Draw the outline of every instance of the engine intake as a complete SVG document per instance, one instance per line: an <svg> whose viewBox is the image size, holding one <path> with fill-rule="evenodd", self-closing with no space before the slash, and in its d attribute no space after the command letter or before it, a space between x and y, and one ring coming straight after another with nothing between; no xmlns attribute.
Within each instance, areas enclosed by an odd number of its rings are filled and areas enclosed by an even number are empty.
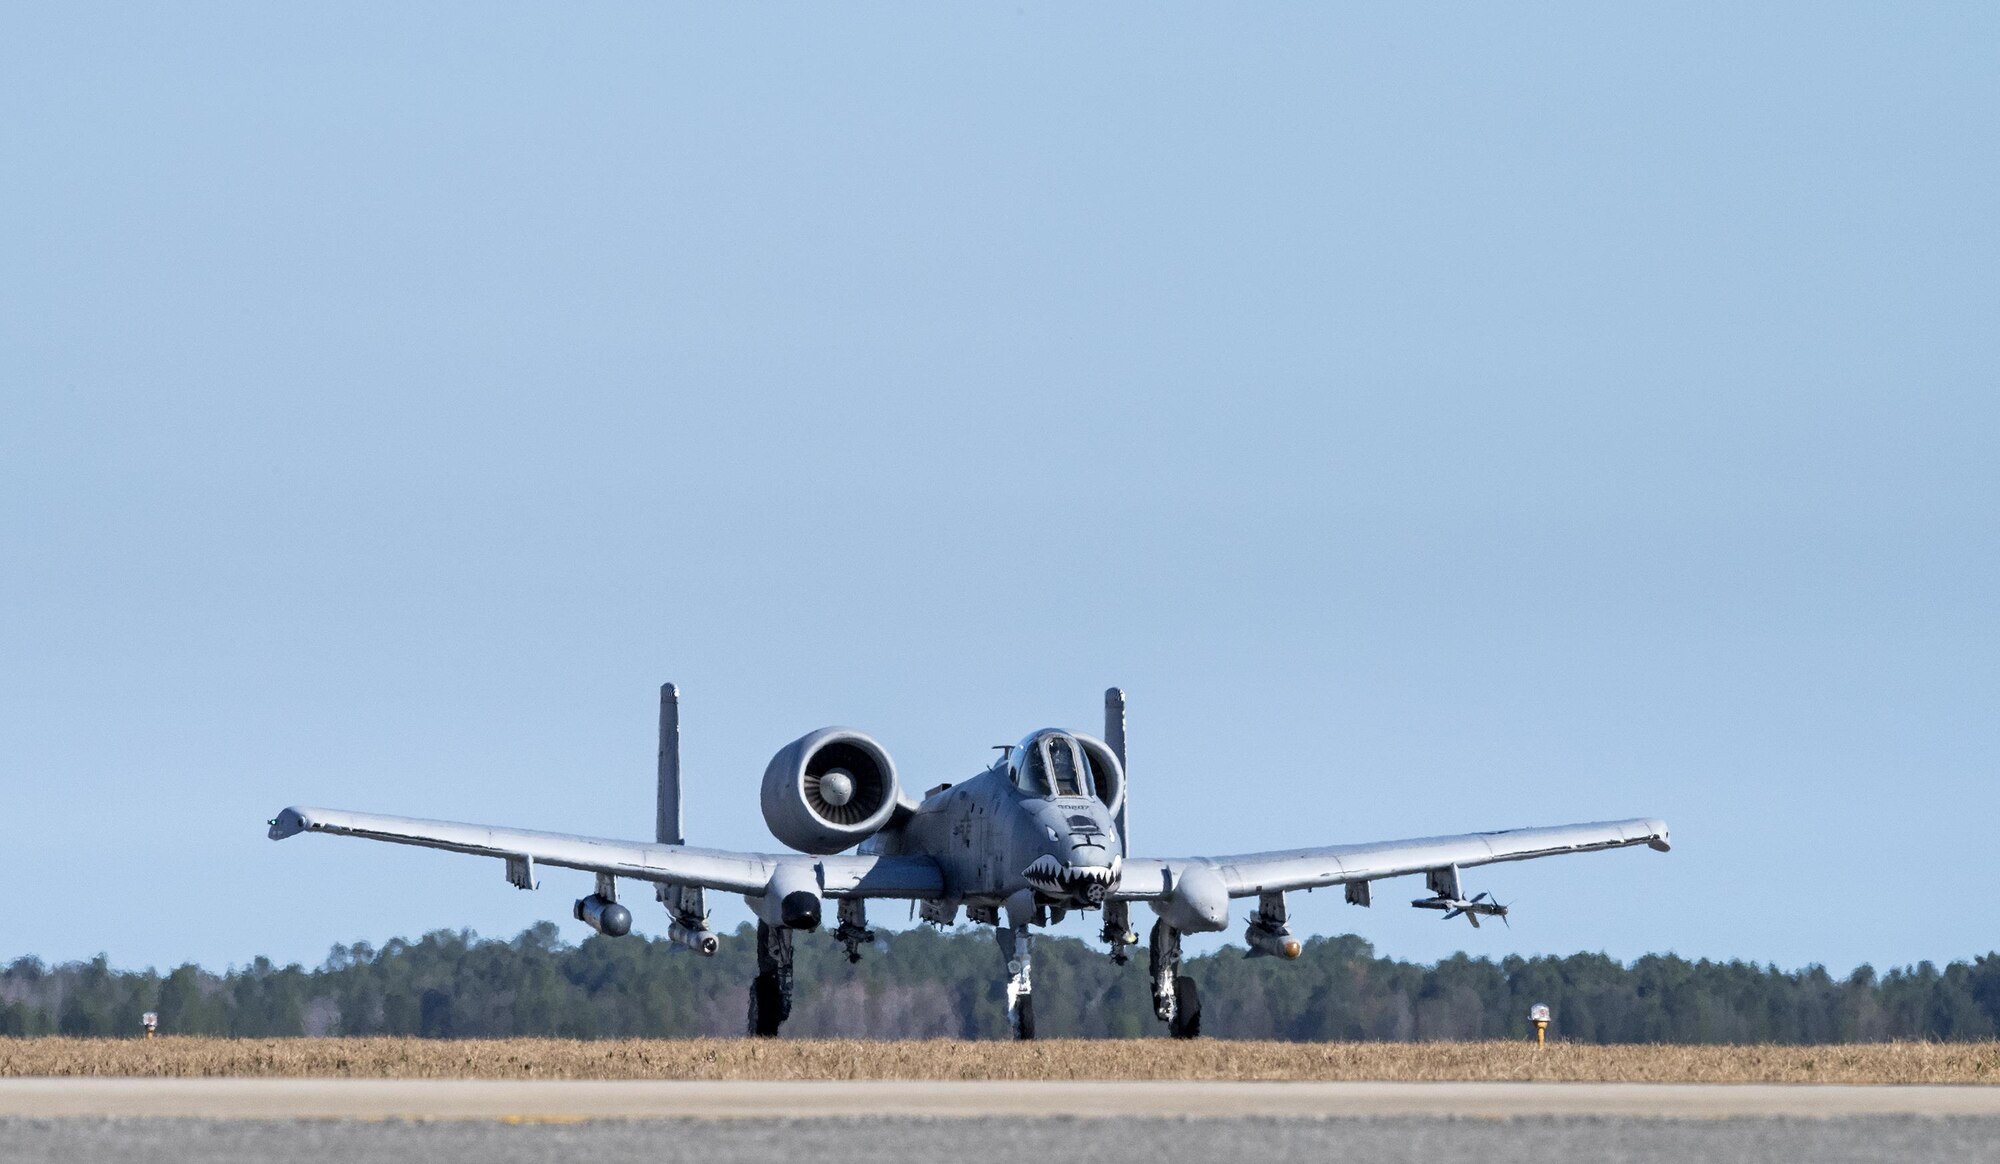
<svg viewBox="0 0 2000 1164"><path fill-rule="evenodd" d="M888 824L898 804L899 787L893 762L881 744L857 730L833 727L812 732L781 749L767 767L761 790L761 805L767 825L778 840L799 852L828 855L850 848Z"/></svg>
<svg viewBox="0 0 2000 1164"><path fill-rule="evenodd" d="M1111 748L1103 741L1077 733L1076 738L1088 755L1093 777L1092 794L1105 805L1107 812L1115 818L1125 796L1125 780L1122 766Z"/></svg>

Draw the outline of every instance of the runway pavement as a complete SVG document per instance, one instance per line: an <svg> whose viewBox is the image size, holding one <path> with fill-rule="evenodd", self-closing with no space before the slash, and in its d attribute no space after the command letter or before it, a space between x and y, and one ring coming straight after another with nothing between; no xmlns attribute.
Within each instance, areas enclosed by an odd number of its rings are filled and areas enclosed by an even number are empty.
<svg viewBox="0 0 2000 1164"><path fill-rule="evenodd" d="M1488 1083L964 1081L568 1081L307 1079L156 1079L67 1077L0 1079L0 1117L191 1117L215 1120L354 1119L554 1121L596 1119L744 1119L891 1116L932 1119L1022 1116L1231 1118L1426 1117L1625 1117L1685 1119L1900 1116L2000 1118L2000 1087Z"/></svg>
<svg viewBox="0 0 2000 1164"><path fill-rule="evenodd" d="M1081 1164L1213 1164L1218 1161L1367 1161L1372 1164L1762 1164L1807 1160L1815 1164L1920 1164L2000 1160L2000 1118L1902 1115L1810 1118L1650 1119L1619 1116L1531 1116L1505 1120L1398 1116L1394 1117L1162 1119L1122 1117L1075 1119L869 1117L805 1120L600 1120L566 1124L512 1124L491 1120L428 1121L133 1119L0 1119L0 1164L73 1164L101 1160L132 1164L265 1164L279 1160L510 1164L587 1161L591 1164L770 1164L774 1161L850 1164L950 1160L973 1164L1034 1160Z"/></svg>

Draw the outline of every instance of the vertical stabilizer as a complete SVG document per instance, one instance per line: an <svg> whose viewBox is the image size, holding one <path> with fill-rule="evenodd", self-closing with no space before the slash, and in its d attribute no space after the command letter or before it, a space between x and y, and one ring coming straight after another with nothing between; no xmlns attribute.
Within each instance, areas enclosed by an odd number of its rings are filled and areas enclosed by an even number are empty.
<svg viewBox="0 0 2000 1164"><path fill-rule="evenodd" d="M684 844L681 785L680 742L677 686L669 682L661 687L658 747L656 840L661 843Z"/></svg>
<svg viewBox="0 0 2000 1164"><path fill-rule="evenodd" d="M658 745L656 839L660 844L685 844L682 802L678 687L670 682L661 686ZM704 889L697 885L657 883L655 889L656 897L675 919L669 931L670 940L708 957L717 950L717 938L709 931Z"/></svg>
<svg viewBox="0 0 2000 1164"><path fill-rule="evenodd" d="M1129 856L1130 847L1127 821L1131 794L1126 738L1126 709L1125 694L1121 688L1111 687L1105 693L1105 722L1104 739L1115 755L1126 776L1125 791L1114 823L1120 839L1121 853Z"/></svg>

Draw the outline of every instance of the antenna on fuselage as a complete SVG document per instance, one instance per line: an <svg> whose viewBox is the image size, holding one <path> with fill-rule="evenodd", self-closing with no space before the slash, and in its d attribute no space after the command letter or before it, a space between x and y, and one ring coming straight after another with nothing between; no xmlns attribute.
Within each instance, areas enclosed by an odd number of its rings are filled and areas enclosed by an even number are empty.
<svg viewBox="0 0 2000 1164"><path fill-rule="evenodd" d="M656 841L666 844L684 844L682 805L678 699L678 690L676 684L668 683L661 686L657 768L657 796Z"/></svg>
<svg viewBox="0 0 2000 1164"><path fill-rule="evenodd" d="M1121 770L1125 772L1125 790L1114 823L1119 835L1122 855L1129 855L1129 838L1127 820L1131 795L1126 739L1126 699L1122 688L1112 687L1105 692L1105 722L1104 739L1117 759Z"/></svg>

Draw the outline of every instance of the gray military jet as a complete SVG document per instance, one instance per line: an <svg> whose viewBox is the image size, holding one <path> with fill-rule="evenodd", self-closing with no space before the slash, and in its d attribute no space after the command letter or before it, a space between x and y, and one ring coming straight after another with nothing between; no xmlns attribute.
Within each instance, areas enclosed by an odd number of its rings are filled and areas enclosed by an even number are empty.
<svg viewBox="0 0 2000 1164"><path fill-rule="evenodd" d="M750 1031L773 1037L791 1010L793 934L820 929L827 901L838 910L831 934L853 962L873 938L864 913L868 899L912 900L923 919L944 927L959 916L994 927L1005 965L1009 1027L1022 1039L1034 1038L1032 979L1033 928L1059 922L1071 910L1099 910L1111 958L1122 965L1138 939L1128 915L1131 902L1145 902L1156 915L1149 944L1154 1010L1175 1038L1197 1036L1201 1002L1193 980L1180 974L1181 935L1226 930L1232 898L1258 898L1244 935L1250 954L1296 959L1301 945L1288 928L1284 893L1342 883L1348 902L1367 907L1376 880L1422 873L1431 894L1411 904L1472 922L1508 915L1487 893L1466 896L1460 872L1473 866L1644 844L1663 852L1670 846L1664 821L1639 819L1213 857L1151 858L1128 852L1124 692L1107 690L1103 738L1052 728L1032 732L976 776L914 796L904 788L887 750L863 732L838 726L813 731L779 750L764 774L760 803L771 833L795 854L740 853L688 846L682 832L678 691L662 687L655 844L304 807L286 808L268 824L271 840L318 831L498 858L516 888L536 889L538 863L595 873L595 892L576 901L573 915L603 935L623 936L633 919L616 894L618 878L651 883L670 916L670 940L706 956L717 950L705 898L707 890L740 894L757 916L758 972L750 990Z"/></svg>

